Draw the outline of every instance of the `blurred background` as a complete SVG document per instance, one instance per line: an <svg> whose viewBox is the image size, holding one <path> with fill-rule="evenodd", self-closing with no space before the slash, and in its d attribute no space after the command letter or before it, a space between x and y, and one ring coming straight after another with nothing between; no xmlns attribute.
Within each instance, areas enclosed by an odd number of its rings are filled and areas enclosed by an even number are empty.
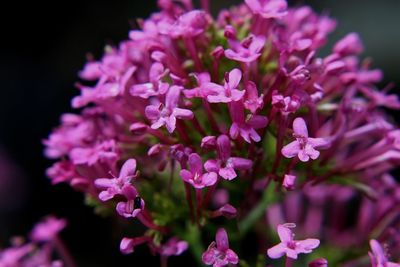
<svg viewBox="0 0 400 267"><path fill-rule="evenodd" d="M44 174L45 170L52 163L43 157L41 142L57 124L61 113L71 111L70 100L77 92L73 85L77 78L77 73L84 64L86 53L91 52L98 59L101 55L105 44L116 44L127 37L128 32L136 17L144 18L157 9L155 0L140 1L130 0L109 1L83 0L70 0L47 3L38 1L23 3L14 0L9 7L1 9L9 15L1 17L2 21L0 60L0 84L1 88L0 105L0 247L7 246L10 236L27 234L34 223L47 214L54 214L68 219L69 225L62 235L81 266L126 266L131 265L142 266L144 261L149 266L158 266L157 259L147 257L147 249L139 249L139 253L128 256L120 255L118 247L121 236L114 236L110 230L113 221L94 215L92 209L83 205L83 196L64 185L51 186ZM400 85L400 0L304 0L302 1L289 1L291 6L306 4L311 6L320 13L326 13L338 20L338 28L331 38L330 44L352 31L358 32L364 41L366 49L364 55L373 58L374 67L381 68L385 74L385 80L381 87L392 81ZM220 9L242 1L224 0L211 1L215 16ZM172 260L171 266L180 266L183 260Z"/></svg>

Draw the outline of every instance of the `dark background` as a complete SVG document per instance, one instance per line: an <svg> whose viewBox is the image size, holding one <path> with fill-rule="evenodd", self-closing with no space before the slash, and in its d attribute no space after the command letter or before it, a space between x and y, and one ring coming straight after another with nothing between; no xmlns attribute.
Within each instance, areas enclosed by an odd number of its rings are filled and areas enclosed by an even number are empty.
<svg viewBox="0 0 400 267"><path fill-rule="evenodd" d="M45 215L52 213L69 219L69 227L61 234L78 260L80 266L124 266L128 264L138 266L157 266L157 259L149 258L147 250L143 249L131 256L121 256L118 249L120 234L115 240L110 230L113 225L111 221L94 215L92 209L83 205L83 196L64 185L51 186L45 176L43 171L52 163L43 157L41 140L57 125L60 114L70 110L70 99L78 92L72 87L77 78L77 73L85 63L85 54L91 52L99 59L105 44L116 44L127 37L130 26L136 17L146 18L152 11L156 10L156 1L121 0L117 1L89 1L67 0L48 3L37 1L25 3L16 0L8 8L2 7L1 25L0 76L0 247L5 246L11 236L26 234L35 222ZM382 69L385 74L385 81L382 85L392 81L399 85L400 51L400 0L311 0L309 1L289 1L291 5L308 4L319 12L325 12L338 19L338 28L330 40L336 40L351 31L359 32L366 46L365 56L371 56L374 60L374 66ZM212 4L214 11L240 1L214 0ZM183 260L177 260L170 266L178 266ZM185 266L192 266L186 261Z"/></svg>

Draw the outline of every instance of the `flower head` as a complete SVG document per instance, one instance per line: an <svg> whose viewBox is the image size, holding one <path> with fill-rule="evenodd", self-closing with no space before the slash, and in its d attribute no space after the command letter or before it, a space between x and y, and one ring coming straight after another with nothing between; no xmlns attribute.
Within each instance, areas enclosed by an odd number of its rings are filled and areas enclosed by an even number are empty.
<svg viewBox="0 0 400 267"><path fill-rule="evenodd" d="M161 103L157 105L151 105L147 106L145 111L147 118L152 121L151 129L157 129L164 125L166 126L167 130L171 133L175 130L176 126L176 119L192 119L194 115L192 111L187 109L178 108L178 104L180 95L181 87L177 86L172 86L166 95L165 105Z"/></svg>
<svg viewBox="0 0 400 267"><path fill-rule="evenodd" d="M252 165L252 161L250 160L238 157L231 157L231 146L230 142L229 137L225 135L222 135L217 138L217 143L218 159L211 159L205 162L205 169L209 172L216 172L223 178L227 180L231 180L238 176L235 170L245 170L250 169Z"/></svg>
<svg viewBox="0 0 400 267"><path fill-rule="evenodd" d="M209 83L207 86L211 92L207 97L207 100L211 103L228 103L234 101L239 101L245 95L245 91L237 89L242 77L242 72L238 69L234 69L225 75L225 82L223 86L217 84Z"/></svg>
<svg viewBox="0 0 400 267"><path fill-rule="evenodd" d="M203 263L207 265L213 265L213 267L220 267L225 266L229 264L237 264L239 260L238 256L234 251L229 248L229 244L227 232L223 228L219 228L216 234L216 242L212 242L206 251L203 253L202 258Z"/></svg>
<svg viewBox="0 0 400 267"><path fill-rule="evenodd" d="M264 18L280 18L286 15L287 13L287 2L284 0L245 0L246 3L252 11L253 13L261 15Z"/></svg>
<svg viewBox="0 0 400 267"><path fill-rule="evenodd" d="M104 190L99 193L99 200L106 201L113 198L116 194L122 194L123 188L127 186L131 186L131 180L137 176L136 167L136 159L128 159L122 167L118 177L111 178L100 178L95 180L96 186Z"/></svg>
<svg viewBox="0 0 400 267"><path fill-rule="evenodd" d="M203 188L207 186L211 186L215 184L217 180L217 174L214 172L209 172L203 173L203 168L201 159L199 155L195 153L193 153L189 155L188 163L189 167L189 170L185 169L181 169L180 174L181 176L184 181L189 183L194 187L198 189L199 189Z"/></svg>
<svg viewBox="0 0 400 267"><path fill-rule="evenodd" d="M32 240L37 242L50 241L54 239L58 234L61 231L66 227L66 220L62 219L57 219L56 217L50 216L49 216L42 221L36 224L32 231L30 236Z"/></svg>
<svg viewBox="0 0 400 267"><path fill-rule="evenodd" d="M370 245L372 252L368 253L370 257L371 261L371 266L374 267L400 267L400 263L389 262L386 256L382 247L379 243L379 242L373 239L371 240L370 241Z"/></svg>
<svg viewBox="0 0 400 267"><path fill-rule="evenodd" d="M318 158L321 153L315 149L320 148L329 145L329 141L324 138L312 138L308 137L308 132L306 124L303 118L296 118L293 122L293 129L294 133L293 135L296 139L296 140L283 147L281 152L284 156L288 158L292 158L297 155L302 162L307 162L310 158L314 160Z"/></svg>
<svg viewBox="0 0 400 267"><path fill-rule="evenodd" d="M319 246L320 242L318 239L294 240L294 235L290 228L295 228L295 224L284 224L282 225L278 225L277 229L278 233L281 243L280 243L269 249L268 249L267 253L270 258L275 259L279 258L285 255L290 258L297 260L298 254L305 253L311 253L313 249Z"/></svg>

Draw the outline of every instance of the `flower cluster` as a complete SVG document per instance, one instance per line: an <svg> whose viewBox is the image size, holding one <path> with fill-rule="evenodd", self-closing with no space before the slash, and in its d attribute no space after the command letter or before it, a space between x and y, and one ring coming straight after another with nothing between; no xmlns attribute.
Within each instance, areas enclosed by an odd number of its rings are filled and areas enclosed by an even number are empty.
<svg viewBox="0 0 400 267"><path fill-rule="evenodd" d="M64 182L85 193L89 203L99 212L110 211L126 219L136 218L144 225L142 235L122 238L119 249L124 253L131 253L137 245L145 244L155 253L160 255L164 267L169 256L179 255L189 248L197 260L215 267L239 263L241 242L250 230L256 233L259 253L268 254L268 261L286 255L288 267L302 253L308 254L318 247L323 247L324 258L299 258L303 265L322 266L344 264L358 266L367 259L368 241L374 238L386 244L394 257L400 255L399 209L400 185L389 173L400 165L400 131L384 110L400 108L400 102L395 94L389 94L390 87L380 90L377 84L382 78L381 70L371 69L370 61L361 61L359 56L363 51L362 43L357 33L351 33L336 42L329 54L321 57L319 52L336 26L335 20L315 13L308 7L289 8L285 0L247 0L241 5L223 11L214 19L208 12L208 1L202 1L202 10L194 9L190 0L158 0L160 12L152 14L149 19L139 21L138 28L129 31L129 38L117 47L106 46L104 57L97 61L90 57L79 75L81 81L76 85L81 93L72 99L72 107L80 110L78 114L63 114L60 124L44 142L46 157L58 160L46 173L54 184ZM371 266L398 266L389 262L378 241L371 241ZM305 240L295 240L291 229L295 225L287 221L296 223ZM276 226L281 242L274 246L274 234L268 235ZM206 250L200 240L212 240L216 232L216 240ZM244 266L258 260L254 257L240 260ZM228 243L228 232L234 241L231 249ZM350 248L356 244L359 250Z"/></svg>
<svg viewBox="0 0 400 267"><path fill-rule="evenodd" d="M52 216L50 216L37 223L30 234L30 241L26 243L22 237L17 237L13 238L11 247L0 250L0 266L5 267L34 267L38 266L49 267L63 267L65 262L69 266L73 266L67 255L64 246L58 236L58 233L64 229L66 225L66 221L63 219L58 219ZM60 257L64 257L65 261L57 260L53 260L53 255L55 251Z"/></svg>

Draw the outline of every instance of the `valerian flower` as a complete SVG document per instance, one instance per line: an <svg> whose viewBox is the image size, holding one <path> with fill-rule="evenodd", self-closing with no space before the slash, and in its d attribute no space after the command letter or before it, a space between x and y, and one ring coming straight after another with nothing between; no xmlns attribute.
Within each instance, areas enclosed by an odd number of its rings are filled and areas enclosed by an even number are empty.
<svg viewBox="0 0 400 267"><path fill-rule="evenodd" d="M165 105L161 103L155 105L151 105L147 106L145 111L147 118L153 122L151 126L152 129L157 129L165 125L169 133L171 133L175 130L176 126L176 119L184 119L188 120L192 119L194 115L192 111L187 109L178 108L178 104L180 96L180 93L182 88L178 86L172 86L166 95Z"/></svg>
<svg viewBox="0 0 400 267"><path fill-rule="evenodd" d="M282 153L285 157L290 158L297 156L302 162L307 162L310 158L314 160L318 158L321 153L315 149L325 147L330 143L328 139L324 138L312 138L308 136L308 132L306 124L303 118L296 118L293 122L293 132L294 130L293 136L297 139L282 148Z"/></svg>
<svg viewBox="0 0 400 267"><path fill-rule="evenodd" d="M278 225L277 230L281 243L280 243L269 249L268 249L267 253L270 258L275 259L279 258L285 255L290 258L297 260L298 254L305 253L311 253L313 249L319 246L320 242L318 239L294 240L294 235L290 228L295 228L295 224L285 224L281 225Z"/></svg>
<svg viewBox="0 0 400 267"><path fill-rule="evenodd" d="M207 265L213 265L213 267L220 267L225 266L229 264L237 264L239 260L238 256L234 251L229 248L229 242L227 233L225 229L219 228L216 234L216 242L213 241L209 246L207 250L203 253L202 258L203 263Z"/></svg>
<svg viewBox="0 0 400 267"><path fill-rule="evenodd" d="M207 186L211 186L215 184L217 180L217 174L214 172L209 172L203 173L203 167L202 163L201 158L198 154L194 153L191 153L188 160L189 169L183 169L179 172L181 176L184 181L189 183L198 190Z"/></svg>
<svg viewBox="0 0 400 267"><path fill-rule="evenodd" d="M125 186L131 186L131 180L137 176L136 167L136 159L128 159L122 167L118 177L110 178L99 178L95 180L96 186L104 190L99 193L99 200L106 201L113 198L116 194L122 194L122 191Z"/></svg>
<svg viewBox="0 0 400 267"><path fill-rule="evenodd" d="M238 89L239 84L242 77L242 72L238 69L234 69L225 75L225 81L224 86L219 85L211 83L207 85L207 86L211 92L207 97L207 100L211 103L228 103L234 101L239 101L245 95L245 91Z"/></svg>
<svg viewBox="0 0 400 267"><path fill-rule="evenodd" d="M264 18L280 18L286 15L287 13L287 5L286 1L282 0L245 0L246 3L250 8L253 12L253 13L261 15Z"/></svg>
<svg viewBox="0 0 400 267"><path fill-rule="evenodd" d="M400 263L390 262L385 254L383 249L379 242L373 239L371 240L370 241L370 245L372 252L368 253L370 257L372 267L400 267Z"/></svg>
<svg viewBox="0 0 400 267"><path fill-rule="evenodd" d="M250 160L238 157L231 157L231 146L230 142L229 137L225 135L222 135L217 138L217 143L218 159L211 159L205 162L205 169L209 172L216 172L223 178L227 180L231 180L238 176L235 170L245 170L250 169L252 165L252 161Z"/></svg>

